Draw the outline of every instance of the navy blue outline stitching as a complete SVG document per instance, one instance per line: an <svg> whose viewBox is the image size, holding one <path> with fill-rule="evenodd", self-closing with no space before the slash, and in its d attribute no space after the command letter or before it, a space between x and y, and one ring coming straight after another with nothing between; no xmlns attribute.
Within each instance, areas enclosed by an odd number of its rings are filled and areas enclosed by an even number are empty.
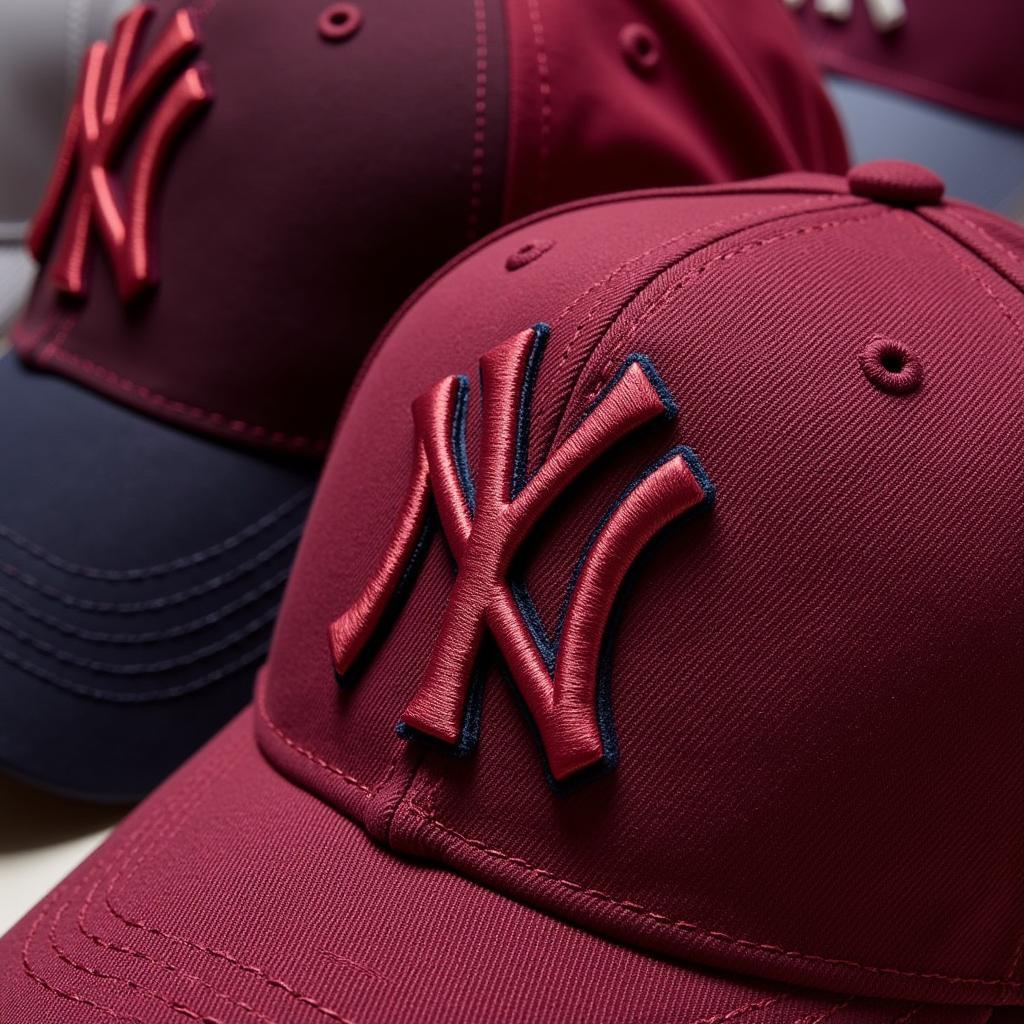
<svg viewBox="0 0 1024 1024"><path fill-rule="evenodd" d="M453 414L450 441L461 490L471 518L475 516L476 502L475 485L469 463L466 436L466 427L470 390L469 380L464 374L456 377L458 389Z"/></svg>
<svg viewBox="0 0 1024 1024"><path fill-rule="evenodd" d="M515 440L515 456L513 466L511 493L508 500L514 500L528 481L527 475L529 455L528 446L532 407L532 395L542 359L550 333L550 327L545 323L539 322L533 326L534 336L520 393Z"/></svg>

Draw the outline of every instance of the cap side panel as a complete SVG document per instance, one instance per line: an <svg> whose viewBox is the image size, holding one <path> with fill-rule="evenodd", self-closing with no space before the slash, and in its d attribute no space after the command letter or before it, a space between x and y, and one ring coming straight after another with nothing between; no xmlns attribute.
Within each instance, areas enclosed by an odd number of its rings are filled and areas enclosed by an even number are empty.
<svg viewBox="0 0 1024 1024"><path fill-rule="evenodd" d="M1024 248L1024 228L993 216L985 211L962 204L947 204L940 208L932 209L923 208L918 211L921 216L986 262L993 269L1020 290L1024 291L1024 257L1020 256Z"/></svg>
<svg viewBox="0 0 1024 1024"><path fill-rule="evenodd" d="M635 167L643 167L645 184L653 186L730 180L805 168L824 171L845 170L845 153L835 118L798 38L775 3L749 0L734 14L743 27L726 36L701 4L642 0L593 0L584 13L544 0L508 5L511 111L506 216L511 217L582 194L617 191L635 183ZM628 45L616 35L635 24L652 33L662 58L649 73L639 73L631 66ZM791 67L790 76L754 78L746 68L753 59ZM737 35L745 40L742 50L732 44ZM766 79L775 95L767 97ZM592 83L604 83L599 93Z"/></svg>

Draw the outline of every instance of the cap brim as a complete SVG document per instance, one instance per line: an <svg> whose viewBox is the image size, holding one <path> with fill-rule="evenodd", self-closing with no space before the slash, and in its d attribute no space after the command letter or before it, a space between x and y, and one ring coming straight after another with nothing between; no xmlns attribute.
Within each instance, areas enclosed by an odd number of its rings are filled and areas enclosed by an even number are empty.
<svg viewBox="0 0 1024 1024"><path fill-rule="evenodd" d="M854 164L879 159L906 159L933 169L945 181L946 193L996 211L1011 218L1024 219L1024 183L1019 172L1024 163L1024 132L968 115L882 86L831 73L826 79L828 90L835 104L847 134Z"/></svg>
<svg viewBox="0 0 1024 1024"><path fill-rule="evenodd" d="M316 469L241 451L159 423L58 377L30 371L10 352L0 365L0 769L56 791L97 800L124 801L141 798L247 702L254 673L265 652L286 577L310 500Z"/></svg>
<svg viewBox="0 0 1024 1024"><path fill-rule="evenodd" d="M5 336L10 326L26 299L37 268L27 251L20 243L0 242L0 339Z"/></svg>
<svg viewBox="0 0 1024 1024"><path fill-rule="evenodd" d="M86 1023L104 1018L162 1024L187 1020L209 1022L493 1022L656 1022L716 1024L739 1019L748 1024L891 1024L915 1009L903 1004L811 993L730 977L663 960L593 935L439 867L406 860L373 843L359 826L282 776L261 756L253 735L253 710L247 710L135 812L97 852L12 930L0 946L0 1002L7 1024ZM988 1010L935 1008L917 1011L914 1024L980 1024Z"/></svg>

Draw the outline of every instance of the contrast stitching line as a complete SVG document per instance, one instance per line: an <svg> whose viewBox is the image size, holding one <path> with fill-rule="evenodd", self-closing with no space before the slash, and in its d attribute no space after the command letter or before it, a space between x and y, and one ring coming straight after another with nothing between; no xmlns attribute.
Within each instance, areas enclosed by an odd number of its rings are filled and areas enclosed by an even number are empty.
<svg viewBox="0 0 1024 1024"><path fill-rule="evenodd" d="M538 89L540 97L540 140L537 154L538 160L538 175L537 204L542 206L546 188L547 162L551 152L552 117L550 67L540 6L540 0L528 0L528 11L535 50L535 61L538 79Z"/></svg>
<svg viewBox="0 0 1024 1024"><path fill-rule="evenodd" d="M906 1024L921 1010L922 1006L918 1005L894 1020L892 1024Z"/></svg>
<svg viewBox="0 0 1024 1024"><path fill-rule="evenodd" d="M1024 958L1024 936L1022 936L1005 977L1005 981L1012 982Z"/></svg>
<svg viewBox="0 0 1024 1024"><path fill-rule="evenodd" d="M751 1011L765 1009L780 1002L792 997L787 994L782 994L741 1005L729 1011L691 1021L687 1024L723 1024Z"/></svg>
<svg viewBox="0 0 1024 1024"><path fill-rule="evenodd" d="M0 647L0 658L6 661L42 682L81 697L102 702L121 704L145 704L182 697L205 688L257 662L266 655L269 643L263 642L250 651L224 666L187 683L143 693L110 691L86 686L59 676Z"/></svg>
<svg viewBox="0 0 1024 1024"><path fill-rule="evenodd" d="M831 194L814 196L800 202L783 204L756 211L747 211L678 234L651 247L637 255L622 262L604 277L594 282L566 306L552 321L552 332L560 327L564 319L593 293L604 288L625 270L654 254L691 236L756 217L766 218L771 215L810 210L826 202L834 202L841 197ZM576 327L572 336L565 347L558 365L560 370L564 366L580 336L599 311L595 305ZM543 408L538 408L538 419L542 419L549 410L553 399L549 396Z"/></svg>
<svg viewBox="0 0 1024 1024"><path fill-rule="evenodd" d="M787 239L821 232L838 227L851 225L895 215L899 212L887 209L860 217L847 218L802 226L793 230L756 240L715 255L684 275L664 290L652 304L630 324L624 325L626 329L624 337L611 346L593 387L582 403L587 406L605 385L607 374L616 365L622 351L631 351L634 339L641 327L679 291L709 271L739 256L748 255L774 243Z"/></svg>
<svg viewBox="0 0 1024 1024"><path fill-rule="evenodd" d="M111 915L128 927L147 932L229 964L238 971L258 978L266 986L283 992L291 999L307 1006L341 1024L354 1024L348 1018L256 965L246 963L230 951L215 949L189 937L173 934L141 920L131 918L114 906L111 898L113 887L122 876L131 877L141 860L140 853L148 837L150 850L159 842L165 847L177 834L184 822L185 816L198 802L202 794L225 770L215 772L207 765L204 770L197 772L195 783L187 792L180 792L173 797L170 806L178 817L176 821L168 817L157 830L138 830L132 847L124 851L115 865L116 871L104 891L104 904ZM135 858L137 862L131 873L125 874L125 868Z"/></svg>
<svg viewBox="0 0 1024 1024"><path fill-rule="evenodd" d="M19 611L27 617L65 635L97 644L117 646L130 646L154 644L191 635L219 622L282 587L289 575L289 570L285 569L276 573L260 584L205 615L195 618L179 626L135 633L127 632L116 633L84 629L63 621L35 608L26 601L0 590L0 602Z"/></svg>
<svg viewBox="0 0 1024 1024"><path fill-rule="evenodd" d="M1021 262L1021 257L1006 246L1001 243L986 229L972 220L959 210L951 209L947 209L947 215L952 217L968 225L983 236L997 249L1016 262Z"/></svg>
<svg viewBox="0 0 1024 1024"><path fill-rule="evenodd" d="M557 876L552 872L497 848L489 847L481 841L466 836L442 822L429 812L410 802L407 806L430 826L444 832L494 858L505 860L573 891L611 904L670 928L689 931L722 943L742 946L784 956L788 958L858 969L869 973L943 981L959 984L998 986L1008 984L1000 979L965 978L930 972L917 972L865 964L855 961L793 951L773 944L756 942L718 931L710 931L697 924L677 919L649 909L635 902L621 900L612 895ZM1020 984L1010 983L1012 988L1021 988Z"/></svg>
<svg viewBox="0 0 1024 1024"><path fill-rule="evenodd" d="M76 609L103 614L138 614L180 604L207 593L221 589L235 580L249 574L288 548L294 546L301 535L303 528L301 524L282 535L257 554L226 571L205 581L161 597L129 602L110 602L79 598L47 584L7 563L0 562L0 574L4 574L46 598Z"/></svg>
<svg viewBox="0 0 1024 1024"><path fill-rule="evenodd" d="M851 1000L847 1000L832 1005L824 1010L820 1010L797 1020L792 1024L822 1024L838 1012L850 1005Z"/></svg>
<svg viewBox="0 0 1024 1024"><path fill-rule="evenodd" d="M157 958L141 950L107 941L97 934L90 931L86 925L85 916L92 905L99 882L95 882L77 916L77 924L79 932L96 946L109 952L120 953L151 964L161 969L195 983L217 997L270 1024L274 1024L273 1020L251 1005L217 989L207 981L186 971L178 965ZM71 965L92 974L93 970L85 965Z"/></svg>
<svg viewBox="0 0 1024 1024"><path fill-rule="evenodd" d="M311 751L301 746L285 733L271 718L266 707L265 698L262 687L258 687L255 702L258 712L263 720L274 733L291 748L301 755L324 769L341 778L344 782L361 790L368 795L372 795L373 789L346 772L319 757Z"/></svg>
<svg viewBox="0 0 1024 1024"><path fill-rule="evenodd" d="M962 985L1007 986L1014 990L1024 988L1024 984L996 979L970 978L944 975L936 972L919 972L865 964L855 961L789 950L775 944L755 942L718 931L709 930L697 924L675 919L634 902L621 900L609 894L557 876L552 872L497 848L489 847L483 842L466 836L444 823L432 813L410 800L404 805L432 827L494 858L504 860L580 894L613 904L669 928L690 931L715 941L759 950L795 959L862 970L868 973L948 982ZM371 788L296 744L271 720L263 703L262 691L258 691L256 704L265 722L285 743L327 771L340 775L349 783L369 793Z"/></svg>
<svg viewBox="0 0 1024 1024"><path fill-rule="evenodd" d="M122 913L111 903L108 895L105 904L113 916L126 925L169 940L180 945L184 945L211 958L223 960L242 972L260 977L267 986L283 991L293 999L342 1024L354 1024L351 1020L319 1002L311 996L305 995L282 980L269 974L261 968L244 963L228 951L210 948L190 938L165 931L140 919L133 919Z"/></svg>
<svg viewBox="0 0 1024 1024"><path fill-rule="evenodd" d="M222 429L254 441L263 442L314 452L326 451L328 440L289 434L234 418L169 398L144 386L137 384L98 364L73 354L62 348L58 348L50 352L47 345L46 362L63 363L74 367L125 392L165 410L217 429Z"/></svg>
<svg viewBox="0 0 1024 1024"><path fill-rule="evenodd" d="M293 494L275 509L250 523L234 534L203 549L169 561L148 566L121 570L104 569L67 560L5 525L0 524L0 538L50 566L68 574L104 581L128 581L143 580L170 574L202 563L234 549L268 529L310 498L313 488L306 487Z"/></svg>
<svg viewBox="0 0 1024 1024"><path fill-rule="evenodd" d="M329 960L357 974L377 982L388 982L386 978L371 968L349 957L326 948L318 948L317 952Z"/></svg>
<svg viewBox="0 0 1024 1024"><path fill-rule="evenodd" d="M193 665L230 650L269 626L277 615L276 604L235 630L206 645L185 654L150 662L126 663L114 663L98 661L74 655L17 627L0 616L0 634L6 634L18 642L60 663L83 669L98 675L115 676L139 676L160 674Z"/></svg>
<svg viewBox="0 0 1024 1024"><path fill-rule="evenodd" d="M52 336L40 351L38 358L41 363L49 360L52 354L63 346L72 328L77 322L77 316L68 316L58 323Z"/></svg>
<svg viewBox="0 0 1024 1024"><path fill-rule="evenodd" d="M140 1018L119 1013L113 1009L77 993L63 990L50 983L33 969L28 956L29 948L43 919L44 909L33 921L21 950L21 964L23 972L28 978L46 991L61 998L95 1009L117 1020L125 1021L129 1024L146 1024Z"/></svg>
<svg viewBox="0 0 1024 1024"><path fill-rule="evenodd" d="M55 329L60 321L60 312L54 312L32 331L24 330L17 324L18 329L12 330L10 337L13 347L23 358L31 355L42 338Z"/></svg>
<svg viewBox="0 0 1024 1024"><path fill-rule="evenodd" d="M486 8L485 0L474 0L475 66L474 122L469 211L467 230L467 241L473 241L478 233L482 199L487 117L488 43Z"/></svg>
<svg viewBox="0 0 1024 1024"><path fill-rule="evenodd" d="M162 1003L174 1012L203 1024L225 1024L220 1018L204 1014L182 1002L173 1000L167 996L147 988L132 980L104 972L73 960L56 941L56 927L69 904L65 903L58 910L51 920L48 936L48 944L51 951L63 962L73 969L94 978L118 982L131 990ZM270 1019L260 1015L265 1021Z"/></svg>

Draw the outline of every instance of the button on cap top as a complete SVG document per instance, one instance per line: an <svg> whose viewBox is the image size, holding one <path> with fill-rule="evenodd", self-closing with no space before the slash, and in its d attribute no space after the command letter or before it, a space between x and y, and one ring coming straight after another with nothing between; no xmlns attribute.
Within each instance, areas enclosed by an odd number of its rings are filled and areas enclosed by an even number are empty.
<svg viewBox="0 0 1024 1024"><path fill-rule="evenodd" d="M939 203L944 193L944 183L935 173L917 164L893 160L880 160L862 164L850 170L847 176L850 192L855 195L894 205L925 205Z"/></svg>

